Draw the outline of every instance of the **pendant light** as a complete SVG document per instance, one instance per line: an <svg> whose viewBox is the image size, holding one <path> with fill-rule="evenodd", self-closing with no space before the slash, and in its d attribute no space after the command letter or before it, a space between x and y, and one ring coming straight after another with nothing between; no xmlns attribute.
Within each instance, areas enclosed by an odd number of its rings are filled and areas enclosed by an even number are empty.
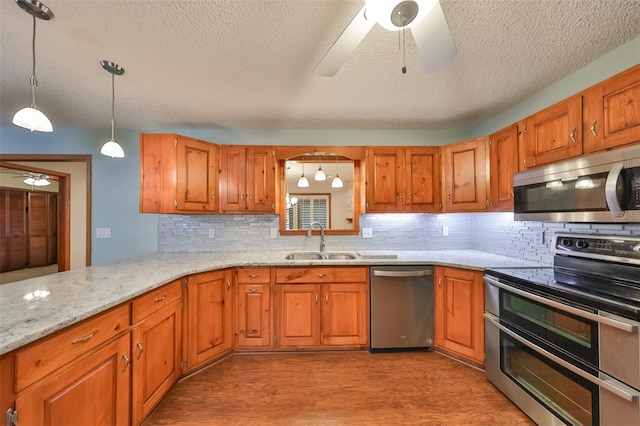
<svg viewBox="0 0 640 426"><path fill-rule="evenodd" d="M111 130L111 139L104 144L101 149L101 154L107 156L114 158L124 158L125 154L123 149L119 143L115 139L115 94L114 83L115 75L122 75L126 71L122 67L110 61L102 60L100 63L105 70L111 73L112 81L112 107Z"/></svg>
<svg viewBox="0 0 640 426"><path fill-rule="evenodd" d="M32 15L33 19L32 54L32 75L30 80L31 90L31 105L22 109L15 113L12 122L16 125L33 131L50 132L54 130L51 122L43 112L39 110L36 104L36 92L37 82L35 70L36 70L35 44L36 30L36 18L44 20L51 20L54 16L53 12L45 5L37 0L16 0L16 2L23 10Z"/></svg>
<svg viewBox="0 0 640 426"><path fill-rule="evenodd" d="M342 180L339 176L338 169L338 156L336 156L336 175L332 181L331 186L333 188L341 188L345 185L344 184Z"/></svg>
<svg viewBox="0 0 640 426"><path fill-rule="evenodd" d="M302 174L297 183L297 186L301 188L308 188L310 185L309 180L305 177L304 170L304 163L302 163Z"/></svg>
<svg viewBox="0 0 640 426"><path fill-rule="evenodd" d="M327 178L325 173L322 169L321 165L321 161L320 159L319 167L314 176L314 180L317 181L326 181Z"/></svg>

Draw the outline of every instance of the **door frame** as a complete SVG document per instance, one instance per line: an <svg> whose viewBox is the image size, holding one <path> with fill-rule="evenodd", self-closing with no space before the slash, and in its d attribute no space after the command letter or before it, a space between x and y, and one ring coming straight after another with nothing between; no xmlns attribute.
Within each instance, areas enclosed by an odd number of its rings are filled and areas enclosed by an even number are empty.
<svg viewBox="0 0 640 426"><path fill-rule="evenodd" d="M58 154L3 154L0 162L0 166L21 170L27 170L50 174L59 177L58 210L58 227L57 240L58 272L70 270L70 198L71 178L70 174L53 170L37 169L33 167L11 162L80 162L85 163L86 169L86 238L86 249L85 260L86 266L91 266L91 213L92 209L91 204L91 155L72 154L68 155Z"/></svg>

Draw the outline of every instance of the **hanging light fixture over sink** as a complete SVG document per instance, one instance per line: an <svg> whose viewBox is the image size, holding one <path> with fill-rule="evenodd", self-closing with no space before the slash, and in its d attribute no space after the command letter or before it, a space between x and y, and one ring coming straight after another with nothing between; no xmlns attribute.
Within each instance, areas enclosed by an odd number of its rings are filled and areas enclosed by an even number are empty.
<svg viewBox="0 0 640 426"><path fill-rule="evenodd" d="M104 144L101 149L101 154L107 156L114 158L124 158L125 154L123 149L119 143L115 139L115 94L114 83L115 75L123 75L125 71L122 67L110 61L102 60L101 63L102 67L111 74L112 80L112 107L111 130L111 139Z"/></svg>
<svg viewBox="0 0 640 426"><path fill-rule="evenodd" d="M36 105L36 89L37 85L36 72L35 40L36 36L36 18L44 20L51 20L54 16L53 12L45 5L37 0L16 0L16 3L26 12L33 16L32 54L32 75L30 80L31 90L31 102L30 107L26 107L16 112L12 120L13 124L33 131L52 132L53 128L51 121Z"/></svg>

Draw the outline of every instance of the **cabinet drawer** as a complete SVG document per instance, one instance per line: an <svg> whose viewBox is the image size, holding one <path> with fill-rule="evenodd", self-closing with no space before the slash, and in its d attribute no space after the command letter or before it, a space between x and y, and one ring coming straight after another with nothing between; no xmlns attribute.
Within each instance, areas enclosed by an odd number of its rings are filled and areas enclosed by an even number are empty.
<svg viewBox="0 0 640 426"><path fill-rule="evenodd" d="M71 362L127 329L129 325L129 304L125 304L117 308L73 326L51 338L45 338L39 343L20 350L16 354L16 387L18 391L41 379L61 367Z"/></svg>
<svg viewBox="0 0 640 426"><path fill-rule="evenodd" d="M132 305L132 323L134 324L181 297L181 280L178 280L164 286L151 291L133 300Z"/></svg>
<svg viewBox="0 0 640 426"><path fill-rule="evenodd" d="M270 283L270 268L248 268L246 269L238 269L237 272L238 283L261 283L265 284Z"/></svg>
<svg viewBox="0 0 640 426"><path fill-rule="evenodd" d="M329 282L333 283L346 282L368 282L368 268L364 267L334 267L326 268L320 267L318 268L314 267L312 268L278 268L276 274L276 281L279 283L320 283Z"/></svg>

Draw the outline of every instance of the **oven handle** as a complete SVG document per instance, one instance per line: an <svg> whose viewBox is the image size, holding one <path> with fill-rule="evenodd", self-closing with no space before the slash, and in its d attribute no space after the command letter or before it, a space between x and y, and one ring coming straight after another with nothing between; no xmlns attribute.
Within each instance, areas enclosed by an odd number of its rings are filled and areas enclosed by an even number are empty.
<svg viewBox="0 0 640 426"><path fill-rule="evenodd" d="M526 298L563 311L571 313L577 316L603 324L610 326L623 331L631 333L636 332L638 328L636 324L631 324L611 318L602 316L551 300L519 289L502 283L491 277L485 275L484 278L485 283L505 290Z"/></svg>
<svg viewBox="0 0 640 426"><path fill-rule="evenodd" d="M485 311L484 318L497 328L522 344L546 358L551 360L563 367L571 371L598 386L632 403L638 401L639 395L620 388L604 380L594 376L569 363L547 351L528 341L498 322L495 316Z"/></svg>

